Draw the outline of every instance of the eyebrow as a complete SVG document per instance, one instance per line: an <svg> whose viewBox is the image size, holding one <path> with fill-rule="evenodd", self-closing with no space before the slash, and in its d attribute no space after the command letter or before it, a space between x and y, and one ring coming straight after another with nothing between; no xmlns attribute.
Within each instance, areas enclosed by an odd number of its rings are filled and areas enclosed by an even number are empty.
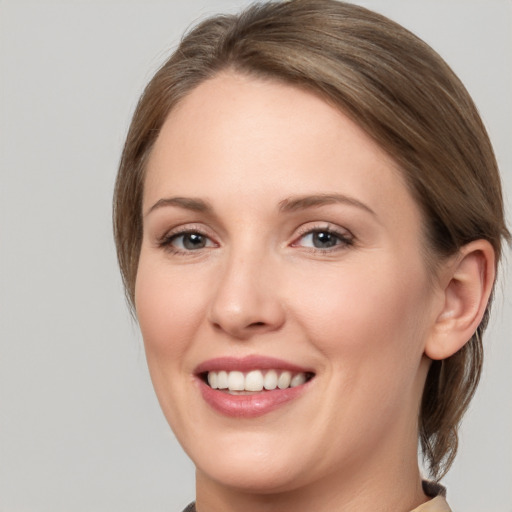
<svg viewBox="0 0 512 512"><path fill-rule="evenodd" d="M279 204L280 211L287 212L323 206L326 205L339 203L357 207L375 216L375 212L368 206L355 198L342 194L319 194L315 195L308 195L288 198L283 200Z"/></svg>
<svg viewBox="0 0 512 512"><path fill-rule="evenodd" d="M158 200L155 204L148 209L144 216L148 215L155 210L163 207L174 206L182 208L193 211L207 213L212 213L213 209L211 205L205 201L201 199L196 198L178 197L172 197L168 198L162 198Z"/></svg>
<svg viewBox="0 0 512 512"><path fill-rule="evenodd" d="M317 194L315 195L307 195L287 198L279 202L279 211L284 212L291 212L304 209L319 207L326 205L339 203L357 207L373 215L376 215L372 209L357 199L341 194ZM164 207L173 206L197 212L213 214L213 207L207 202L199 198L177 197L172 197L168 198L161 198L146 212L144 216L148 215L155 210Z"/></svg>

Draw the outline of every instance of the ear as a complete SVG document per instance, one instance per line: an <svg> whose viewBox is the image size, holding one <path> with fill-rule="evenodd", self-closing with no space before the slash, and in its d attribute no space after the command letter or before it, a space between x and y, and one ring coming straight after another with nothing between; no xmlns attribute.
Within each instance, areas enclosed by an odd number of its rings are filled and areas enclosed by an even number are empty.
<svg viewBox="0 0 512 512"><path fill-rule="evenodd" d="M485 240L476 240L462 247L458 254L447 262L446 267L441 271L442 301L442 307L436 318L433 328L425 346L425 353L430 359L440 360L449 357L458 351L471 339L482 319L492 290L495 278L495 253L491 244Z"/></svg>

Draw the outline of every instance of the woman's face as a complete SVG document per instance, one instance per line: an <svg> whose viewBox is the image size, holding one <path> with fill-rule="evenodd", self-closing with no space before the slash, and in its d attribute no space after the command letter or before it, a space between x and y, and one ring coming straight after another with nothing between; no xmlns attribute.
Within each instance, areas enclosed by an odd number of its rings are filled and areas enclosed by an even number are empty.
<svg viewBox="0 0 512 512"><path fill-rule="evenodd" d="M440 299L425 266L420 212L392 161L353 122L313 94L276 82L223 73L197 87L173 110L162 129L148 163L143 202L144 232L136 285L136 306L153 384L164 412L179 440L198 468L198 478L224 485L264 493L290 489L316 481L386 471L382 461L404 463L404 457L416 461L417 412L428 364L423 352Z"/></svg>

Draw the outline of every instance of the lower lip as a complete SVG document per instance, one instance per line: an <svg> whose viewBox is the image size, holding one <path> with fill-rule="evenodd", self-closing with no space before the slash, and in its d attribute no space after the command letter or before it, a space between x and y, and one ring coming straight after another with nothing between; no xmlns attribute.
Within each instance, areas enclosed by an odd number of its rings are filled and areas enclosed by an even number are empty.
<svg viewBox="0 0 512 512"><path fill-rule="evenodd" d="M232 395L226 392L213 389L200 379L198 379L201 393L204 399L211 407L225 416L243 418L253 418L267 414L296 399L301 396L308 386L310 381L302 385L291 388L273 390L260 392L248 395Z"/></svg>

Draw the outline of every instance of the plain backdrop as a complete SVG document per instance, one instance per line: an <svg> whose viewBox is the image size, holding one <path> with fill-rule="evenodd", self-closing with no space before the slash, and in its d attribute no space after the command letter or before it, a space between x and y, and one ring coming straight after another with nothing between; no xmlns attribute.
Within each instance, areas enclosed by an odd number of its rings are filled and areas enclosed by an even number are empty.
<svg viewBox="0 0 512 512"><path fill-rule="evenodd" d="M209 0L166 1L148 0L4 0L0 2L0 512L91 512L180 511L194 496L193 467L182 452L162 416L150 385L140 337L125 305L111 234L111 197L119 156L130 117L142 88L189 25L211 13L238 10L247 1ZM459 74L476 101L493 140L503 176L508 212L512 188L512 3L508 0L367 0L360 3L388 15L414 31L435 48ZM512 346L510 340L512 312L512 287L505 277L499 286L494 319L485 341L487 356L482 383L463 426L459 458L445 480L454 512L512 512Z"/></svg>

